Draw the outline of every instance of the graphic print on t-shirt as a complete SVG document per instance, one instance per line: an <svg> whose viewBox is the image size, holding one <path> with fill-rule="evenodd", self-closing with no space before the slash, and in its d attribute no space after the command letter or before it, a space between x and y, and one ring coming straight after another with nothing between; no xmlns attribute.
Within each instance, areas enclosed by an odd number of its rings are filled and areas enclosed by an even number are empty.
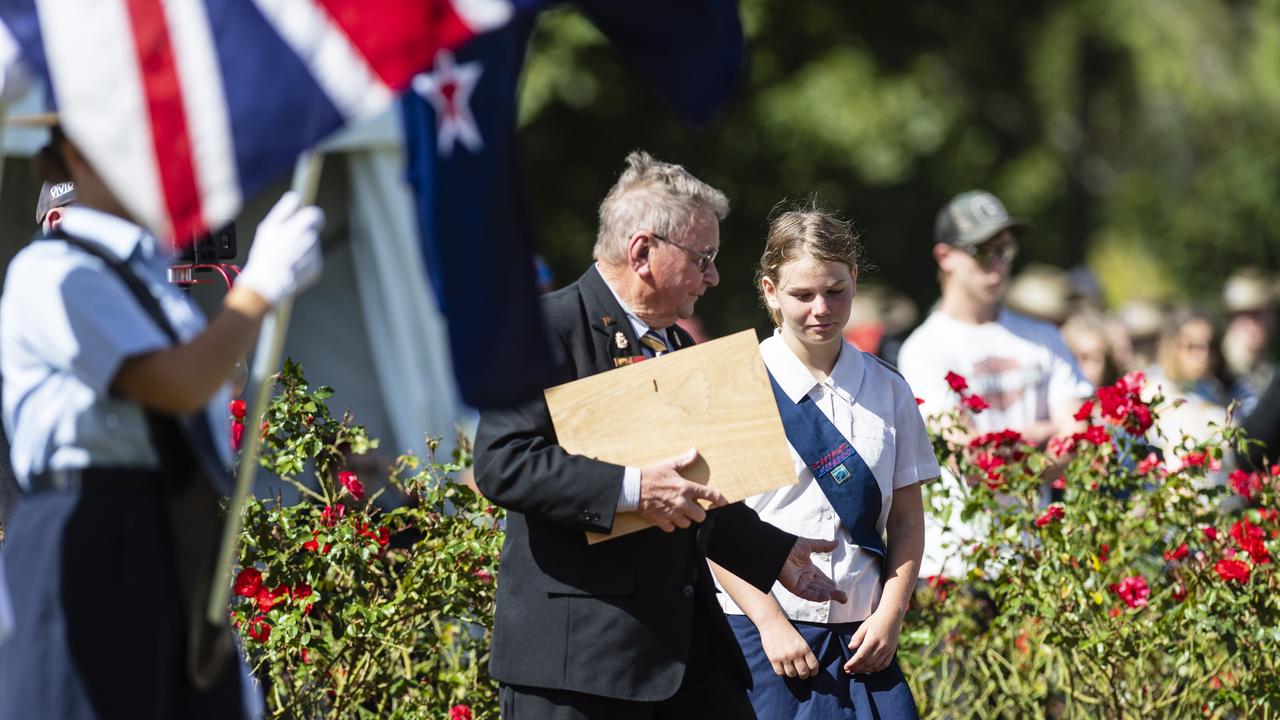
<svg viewBox="0 0 1280 720"><path fill-rule="evenodd" d="M1033 392L1043 384L1044 374L1038 366L1034 365L1023 367L1016 356L991 356L976 361L969 379L971 387L996 411L1004 411L1022 402L1029 389Z"/></svg>

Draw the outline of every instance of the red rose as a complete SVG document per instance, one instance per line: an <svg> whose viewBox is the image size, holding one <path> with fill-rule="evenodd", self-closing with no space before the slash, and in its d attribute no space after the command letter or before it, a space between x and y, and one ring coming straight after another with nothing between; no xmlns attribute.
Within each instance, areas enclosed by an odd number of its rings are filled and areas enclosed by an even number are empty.
<svg viewBox="0 0 1280 720"><path fill-rule="evenodd" d="M1140 576L1129 576L1122 579L1118 585L1113 586L1113 591L1131 608L1138 608L1147 606L1150 591L1144 578Z"/></svg>
<svg viewBox="0 0 1280 720"><path fill-rule="evenodd" d="M1092 414L1095 402L1087 400L1082 404L1073 417L1079 421L1087 421Z"/></svg>
<svg viewBox="0 0 1280 720"><path fill-rule="evenodd" d="M260 572L255 568L249 567L241 570L237 575L234 581L233 587L233 591L238 595L249 598L255 597L262 586L262 577Z"/></svg>
<svg viewBox="0 0 1280 720"><path fill-rule="evenodd" d="M1061 519L1066 515L1062 505L1054 504L1047 507L1045 511L1040 517L1036 519L1035 524L1038 527L1043 527L1055 521Z"/></svg>
<svg viewBox="0 0 1280 720"><path fill-rule="evenodd" d="M303 664L310 664L310 652L308 648L304 647L300 649L300 659Z"/></svg>
<svg viewBox="0 0 1280 720"><path fill-rule="evenodd" d="M1137 470L1138 474L1145 475L1149 474L1155 471L1158 476L1164 474L1160 459L1155 452L1150 452L1147 457L1139 462L1137 466Z"/></svg>
<svg viewBox="0 0 1280 720"><path fill-rule="evenodd" d="M237 420L232 420L230 428L230 440L233 451L239 451L241 447L244 429L244 424Z"/></svg>
<svg viewBox="0 0 1280 720"><path fill-rule="evenodd" d="M983 398L977 394L973 394L962 398L963 405L976 414L990 407L989 403Z"/></svg>
<svg viewBox="0 0 1280 720"><path fill-rule="evenodd" d="M1073 452L1075 448L1075 440L1069 437L1054 437L1049 439L1046 448L1047 452L1054 458L1061 458Z"/></svg>
<svg viewBox="0 0 1280 720"><path fill-rule="evenodd" d="M452 707L450 711L450 720L472 720L472 712L468 705L459 704Z"/></svg>
<svg viewBox="0 0 1280 720"><path fill-rule="evenodd" d="M1249 582L1250 569L1248 565L1240 561L1228 558L1220 559L1215 565L1214 569L1223 581L1234 582L1242 584Z"/></svg>
<svg viewBox="0 0 1280 720"><path fill-rule="evenodd" d="M1235 492L1247 500L1252 500L1254 494L1262 489L1262 478L1255 473L1251 473L1238 469L1231 472L1228 478L1230 485Z"/></svg>
<svg viewBox="0 0 1280 720"><path fill-rule="evenodd" d="M1115 385L1130 394L1139 394L1145 382L1145 373L1141 371L1133 371L1124 375Z"/></svg>
<svg viewBox="0 0 1280 720"><path fill-rule="evenodd" d="M260 613L268 613L277 603L277 596L270 591L264 588L259 590L255 597L258 609Z"/></svg>
<svg viewBox="0 0 1280 720"><path fill-rule="evenodd" d="M305 550L312 552L317 552L319 549L318 536L318 532L313 533L313 539L303 543L302 546Z"/></svg>
<svg viewBox="0 0 1280 720"><path fill-rule="evenodd" d="M946 381L954 392L961 393L968 388L967 380L962 376L954 372L949 371L946 375Z"/></svg>
<svg viewBox="0 0 1280 720"><path fill-rule="evenodd" d="M271 626L263 615L258 615L250 621L248 630L249 634L253 639L266 644L271 632Z"/></svg>
<svg viewBox="0 0 1280 720"><path fill-rule="evenodd" d="M246 401L242 399L231 400L228 406L228 410L231 416L238 420L243 421L245 417L247 409Z"/></svg>
<svg viewBox="0 0 1280 720"><path fill-rule="evenodd" d="M330 551L332 547L330 543L325 543L322 548L320 552L323 555L327 555Z"/></svg>
<svg viewBox="0 0 1280 720"><path fill-rule="evenodd" d="M1276 464L1271 466L1269 470L1271 476L1280 476L1280 464Z"/></svg>
<svg viewBox="0 0 1280 720"><path fill-rule="evenodd" d="M1078 442L1086 442L1095 445L1105 445L1109 440L1109 436L1104 426L1098 425L1091 425L1083 432L1073 434L1072 439Z"/></svg>
<svg viewBox="0 0 1280 720"><path fill-rule="evenodd" d="M355 473L347 471L338 472L338 479L341 485L351 494L354 499L358 501L363 499L365 491L364 486Z"/></svg>
<svg viewBox="0 0 1280 720"><path fill-rule="evenodd" d="M292 591L292 595L293 599L298 600L308 597L313 593L312 589L307 583L300 583L294 587Z"/></svg>
<svg viewBox="0 0 1280 720"><path fill-rule="evenodd" d="M1187 557L1189 553L1189 546L1185 543L1183 543L1173 550L1164 552L1163 556L1166 561L1180 561Z"/></svg>
<svg viewBox="0 0 1280 720"><path fill-rule="evenodd" d="M377 541L380 547L385 547L389 544L390 532L388 527L383 526L378 529Z"/></svg>
<svg viewBox="0 0 1280 720"><path fill-rule="evenodd" d="M1269 552L1264 543L1264 531L1260 527L1253 525L1246 519L1237 522L1230 528L1230 534L1241 550L1247 552L1255 565L1267 564L1271 561Z"/></svg>
<svg viewBox="0 0 1280 720"><path fill-rule="evenodd" d="M320 520L322 525L328 528L334 528L340 520L345 517L345 506L340 505L334 506L326 506L322 509Z"/></svg>
<svg viewBox="0 0 1280 720"><path fill-rule="evenodd" d="M1109 548L1108 544L1104 543L1100 545L1098 556L1100 563L1106 563L1109 558Z"/></svg>
<svg viewBox="0 0 1280 720"><path fill-rule="evenodd" d="M1203 527L1202 532L1206 539L1212 542L1218 540L1218 533L1215 527Z"/></svg>
<svg viewBox="0 0 1280 720"><path fill-rule="evenodd" d="M1207 457L1204 452L1194 451L1181 456L1182 464L1187 467L1202 467L1206 464Z"/></svg>

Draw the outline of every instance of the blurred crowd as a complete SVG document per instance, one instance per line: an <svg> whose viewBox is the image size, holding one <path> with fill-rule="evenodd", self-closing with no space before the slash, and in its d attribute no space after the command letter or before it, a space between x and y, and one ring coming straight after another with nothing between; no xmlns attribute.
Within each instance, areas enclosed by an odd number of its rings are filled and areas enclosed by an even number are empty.
<svg viewBox="0 0 1280 720"><path fill-rule="evenodd" d="M1202 436L1211 423L1255 421L1259 435L1274 432L1269 423L1260 422L1259 405L1276 375L1276 315L1280 297L1280 277L1255 268L1243 268L1227 278L1213 306L1171 305L1136 299L1115 308L1106 308L1094 275L1083 267L1067 271L1048 265L1032 262L1010 280L1004 303L1009 309L1058 327L1081 372L1096 387L1112 383L1129 371L1145 372L1150 391L1179 402L1165 412L1160 428L1166 436ZM902 343L921 318L917 307L905 294L878 284L861 286L844 336L853 344L895 364Z"/></svg>

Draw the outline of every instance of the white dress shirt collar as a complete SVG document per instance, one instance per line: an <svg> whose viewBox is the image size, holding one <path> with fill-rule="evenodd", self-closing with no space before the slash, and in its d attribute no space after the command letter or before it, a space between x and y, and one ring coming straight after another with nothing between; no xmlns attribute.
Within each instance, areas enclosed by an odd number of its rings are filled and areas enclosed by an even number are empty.
<svg viewBox="0 0 1280 720"><path fill-rule="evenodd" d="M82 239L89 239L107 249L122 260L127 260L140 245L145 256L154 255L157 248L154 238L148 231L125 219L84 206L74 206L67 209L63 217L60 228L65 234Z"/></svg>
<svg viewBox="0 0 1280 720"><path fill-rule="evenodd" d="M781 336L781 331L776 329L773 336L765 340L761 345L762 356L777 382L791 401L797 404L818 385L823 386L849 403L853 403L855 390L860 387L865 370L865 360L862 353L845 341L841 340L841 349L835 365L826 382L820 382L791 350Z"/></svg>
<svg viewBox="0 0 1280 720"><path fill-rule="evenodd" d="M609 290L624 312L632 327L636 338L642 337L653 328L637 316L635 314L616 291L605 277L602 271L601 276ZM670 342L664 329L654 329L655 332L670 346ZM597 264L597 271L599 271L599 265Z"/></svg>

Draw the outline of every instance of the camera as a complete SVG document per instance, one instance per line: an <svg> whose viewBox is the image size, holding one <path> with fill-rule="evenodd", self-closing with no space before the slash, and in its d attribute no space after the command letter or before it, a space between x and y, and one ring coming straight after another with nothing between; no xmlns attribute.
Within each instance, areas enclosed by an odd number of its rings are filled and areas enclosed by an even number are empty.
<svg viewBox="0 0 1280 720"><path fill-rule="evenodd" d="M236 231L234 223L230 223L225 226L199 238L182 251L179 260L183 263L195 265L213 265L236 259L238 249Z"/></svg>

